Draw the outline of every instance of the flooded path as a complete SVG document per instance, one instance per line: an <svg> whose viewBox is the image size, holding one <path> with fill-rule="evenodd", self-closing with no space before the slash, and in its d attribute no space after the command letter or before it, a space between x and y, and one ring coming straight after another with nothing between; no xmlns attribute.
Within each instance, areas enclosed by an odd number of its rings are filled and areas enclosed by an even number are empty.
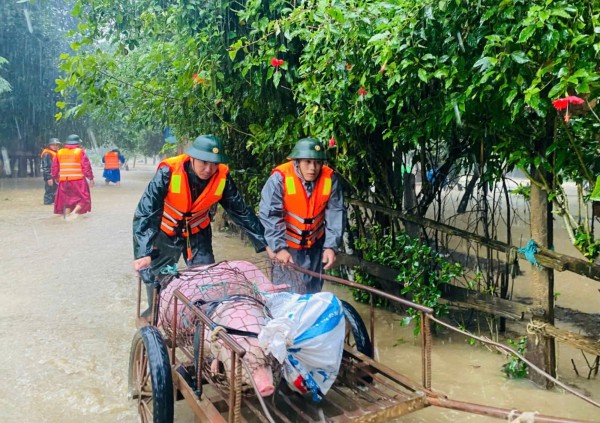
<svg viewBox="0 0 600 423"><path fill-rule="evenodd" d="M127 400L127 376L130 344L135 331L134 319L137 290L136 280L132 269L131 219L138 200L155 166L142 166L124 174L121 188L103 185L100 168L94 170L99 185L92 189L92 213L69 223L52 214L51 206L42 206L43 186L41 179L0 179L0 245L2 293L0 297L0 369L0 422L100 423L135 422L138 418L133 404ZM433 388L455 399L600 422L600 411L576 398L565 395L558 390L549 392L536 389L528 381L508 381L499 368L505 361L504 356L470 344L460 336L436 338L433 353ZM410 329L399 325L400 316L381 311L376 324L376 350L381 361L416 380L420 380L420 348ZM571 369L570 359L574 357L581 372L585 365L580 353L560 346L560 379L577 386L598 401L600 397L600 380L577 377ZM498 420L431 408L403 418L401 422L494 422ZM215 233L214 249L217 260L254 257L253 249L244 246L237 238ZM195 421L184 404L176 406L176 423ZM326 285L341 296L349 296L348 292Z"/></svg>

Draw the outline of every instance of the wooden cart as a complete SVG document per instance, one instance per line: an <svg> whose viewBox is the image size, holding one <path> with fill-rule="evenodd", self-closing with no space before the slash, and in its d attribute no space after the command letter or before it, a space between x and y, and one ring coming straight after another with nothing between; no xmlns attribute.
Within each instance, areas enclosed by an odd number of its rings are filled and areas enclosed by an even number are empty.
<svg viewBox="0 0 600 423"><path fill-rule="evenodd" d="M431 380L429 317L432 310L379 291L338 278L322 275L326 279L393 300L414 308L422 312L421 327L423 353L422 368L423 380L420 385L374 359L372 343L374 308L371 308L371 327L369 332L360 315L350 304L343 302L347 325L351 329L345 345L341 369L333 386L320 402L315 402L290 390L284 380L272 396L263 398L256 394L256 388L242 391L241 374L250 371L244 359L245 351L226 331L219 331L217 335L230 351L232 362L228 383L223 384L212 376L203 352L189 343L182 343L176 331L167 334L158 327L156 315L149 322L139 316L142 285L140 280L138 303L137 331L132 342L129 369L129 396L136 402L141 422L170 423L174 422L174 402L184 400L200 422L218 423L223 422L299 422L386 422L431 405L499 418L506 421L517 411L451 400L430 390ZM204 333L204 327L215 328L215 323L185 295L176 289L174 297L176 311L178 302L196 317L198 333ZM580 421L536 415L535 421L553 423L564 422L585 423ZM159 300L155 294L155 306ZM176 322L176 312L172 319Z"/></svg>

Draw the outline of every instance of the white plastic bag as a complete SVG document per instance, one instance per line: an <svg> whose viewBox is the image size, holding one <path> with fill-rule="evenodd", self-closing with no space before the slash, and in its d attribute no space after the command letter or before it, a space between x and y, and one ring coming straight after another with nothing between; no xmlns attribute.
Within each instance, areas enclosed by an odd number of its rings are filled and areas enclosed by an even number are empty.
<svg viewBox="0 0 600 423"><path fill-rule="evenodd" d="M266 295L266 304L274 317L263 329L258 337L259 344L266 353L270 353L283 364L284 377L292 389L303 394L311 391L313 400L317 401L328 392L338 374L343 352L343 345L345 333L345 322L342 304L334 294L326 292L302 295L287 293L281 293Z"/></svg>

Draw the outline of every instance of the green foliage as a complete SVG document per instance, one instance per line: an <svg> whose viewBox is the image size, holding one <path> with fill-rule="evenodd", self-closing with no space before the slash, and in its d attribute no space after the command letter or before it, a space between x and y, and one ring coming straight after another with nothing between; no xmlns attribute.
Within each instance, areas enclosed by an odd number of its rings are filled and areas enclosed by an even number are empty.
<svg viewBox="0 0 600 423"><path fill-rule="evenodd" d="M481 1L475 7L467 3L400 1L391 3L375 2L318 2L303 3L294 9L281 9L282 17L262 23L246 42L236 44L236 49L248 48L241 66L249 73L259 57L276 53L288 58L285 76L302 111L299 117L303 126L316 134L335 135L339 145L336 166L352 185L363 187L374 185L378 189L370 195L380 204L397 205L400 201L396 171L405 153L420 149L416 154L425 170L436 163L448 171L453 164L468 167L485 161L483 181L492 181L516 166L529 172L531 166L549 169L559 163L558 178L584 174L582 167L595 160L591 149L593 137L582 137L578 148L585 156L582 161L573 153L572 143L558 131L554 144L546 151L537 151L536 143L551 136L552 122L563 117L551 108L551 99L570 93L593 93L599 86L596 66L600 45L594 28L598 27L599 14L590 8L589 2L503 2ZM423 213L435 194L425 185L419 209ZM363 172L349 172L357 164L345 158L358 158Z"/></svg>
<svg viewBox="0 0 600 423"><path fill-rule="evenodd" d="M519 195L523 197L526 201L530 201L531 191L531 186L530 184L522 185L524 184L520 184L510 192L514 195Z"/></svg>
<svg viewBox="0 0 600 423"><path fill-rule="evenodd" d="M441 257L430 246L414 245L405 249L406 257L401 272L397 277L397 281L403 284L402 294L408 294L413 302L432 308L436 316L441 316L447 314L447 305L438 303L442 294L441 285L449 283L456 278L462 276L462 269L460 263L449 263ZM420 332L420 312L411 308L407 312L415 321L415 336Z"/></svg>
<svg viewBox="0 0 600 423"><path fill-rule="evenodd" d="M382 288L375 278L368 274L357 270L356 269L354 275L356 283L378 289L382 289ZM371 298L370 294L362 290L358 289L350 288L354 299L359 302L369 304ZM389 301L384 298L376 297L375 300L375 305L378 307L386 307L389 305Z"/></svg>
<svg viewBox="0 0 600 423"><path fill-rule="evenodd" d="M508 359L508 362L503 366L503 370L507 377L514 379L526 378L528 374L528 368L527 364L517 357L511 354ZM522 356L526 353L526 347L527 337L523 337L515 343L513 340L509 339L506 342Z"/></svg>
<svg viewBox="0 0 600 423"><path fill-rule="evenodd" d="M453 264L446 261L430 247L422 244L419 240L402 233L394 236L383 231L380 226L374 226L368 239L362 238L356 241L355 249L361 253L364 260L399 270L396 280L401 286L401 293L408 295L413 302L432 308L437 316L447 314L447 307L438 301L442 294L441 285L445 284L462 275L462 270L460 264ZM356 269L356 282L381 289L381 287L374 278ZM402 321L406 324L415 318L417 324L415 330L415 335L419 333L420 314L414 309L408 309L408 319ZM369 298L357 290L353 290L353 295L355 300L362 302L367 302ZM388 305L383 301L378 301L377 305Z"/></svg>
<svg viewBox="0 0 600 423"><path fill-rule="evenodd" d="M574 113L568 126L564 124L564 112L554 111L551 101L573 93L593 101L600 89L598 70L600 13L589 0L441 2L402 0L390 2L318 0L296 3L250 0L243 3L220 2L144 0L117 2L110 0L78 0L72 14L82 21L72 33L71 53L61 56L63 75L56 87L65 96L59 118L93 114L120 121L134 130L173 128L178 139L183 142L204 131L223 135L234 169L252 169L242 175L244 185L258 190L273 166L283 161L297 138L308 135L327 140L333 136L337 146L329 152L330 161L354 196L399 209L402 203L402 166L419 164L423 172L436 167L441 174L436 184L423 183L417 211L423 216L450 171L469 173L477 166L483 182L493 182L515 167L525 171L532 183L545 189L561 214L568 213L566 198L559 185L566 179L582 182L600 171L595 138L599 124L590 113ZM530 169L553 170L554 178L545 181ZM272 58L284 61L280 66L271 65Z"/></svg>
<svg viewBox="0 0 600 423"><path fill-rule="evenodd" d="M583 226L579 226L574 230L575 240L574 244L577 249L583 253L583 254L588 260L593 261L600 255L600 240L595 239L592 234L588 233Z"/></svg>

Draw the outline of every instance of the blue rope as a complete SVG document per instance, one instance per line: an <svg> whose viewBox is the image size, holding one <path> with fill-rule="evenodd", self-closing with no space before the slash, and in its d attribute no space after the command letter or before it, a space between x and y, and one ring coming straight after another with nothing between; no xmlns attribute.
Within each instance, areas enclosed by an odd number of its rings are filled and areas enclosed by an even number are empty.
<svg viewBox="0 0 600 423"><path fill-rule="evenodd" d="M178 271L177 269L177 265L176 264L174 265L167 265L163 266L160 270L160 273L166 275L177 275Z"/></svg>
<svg viewBox="0 0 600 423"><path fill-rule="evenodd" d="M527 261L528 261L535 266L539 268L540 267L534 255L539 252L539 250L538 246L535 241L533 239L529 240L529 241L526 246L521 248L517 250L518 252L523 253Z"/></svg>

